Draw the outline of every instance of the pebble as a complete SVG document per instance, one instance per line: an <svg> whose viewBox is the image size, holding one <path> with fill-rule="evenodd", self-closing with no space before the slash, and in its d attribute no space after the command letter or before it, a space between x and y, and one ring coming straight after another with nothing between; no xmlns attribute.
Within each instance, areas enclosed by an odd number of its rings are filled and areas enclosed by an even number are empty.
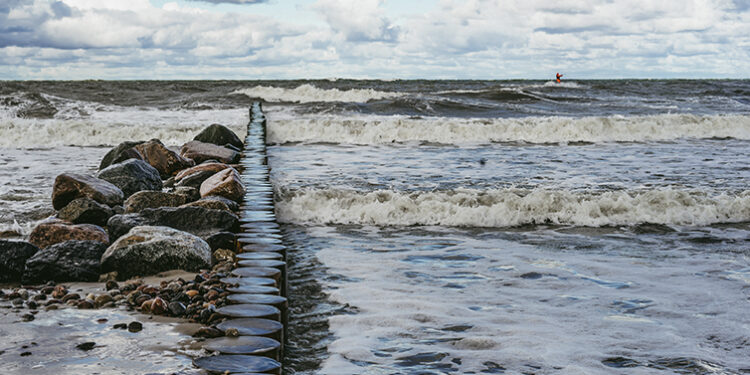
<svg viewBox="0 0 750 375"><path fill-rule="evenodd" d="M124 323L118 323L113 326L113 329L128 329L128 324Z"/></svg>
<svg viewBox="0 0 750 375"><path fill-rule="evenodd" d="M105 287L106 291L109 291L115 289L119 289L119 286L117 282L113 280L111 280L106 282Z"/></svg>
<svg viewBox="0 0 750 375"><path fill-rule="evenodd" d="M76 345L76 348L80 350L87 351L88 351L94 348L96 344L95 342L86 342Z"/></svg>
<svg viewBox="0 0 750 375"><path fill-rule="evenodd" d="M29 321L33 321L35 318L35 316L31 314L28 313L21 316L22 320L27 322Z"/></svg>
<svg viewBox="0 0 750 375"><path fill-rule="evenodd" d="M127 327L130 332L138 332L142 330L144 328L143 327L142 323L136 321L129 323Z"/></svg>

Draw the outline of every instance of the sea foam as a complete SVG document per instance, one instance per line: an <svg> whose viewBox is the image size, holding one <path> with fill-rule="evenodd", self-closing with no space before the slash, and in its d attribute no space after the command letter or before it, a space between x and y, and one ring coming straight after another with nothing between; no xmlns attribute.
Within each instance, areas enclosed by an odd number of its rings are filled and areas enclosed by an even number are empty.
<svg viewBox="0 0 750 375"><path fill-rule="evenodd" d="M750 116L736 115L712 115L704 116L685 114L663 114L665 115L639 116L584 117L580 118L567 117L483 118L470 119L439 117L413 118L402 116L381 116L361 117L319 116L274 118L269 122L268 142L279 144L297 142L314 143L318 142L360 144L382 144L396 142L427 142L447 144L469 144L501 142L554 143L585 142L631 142L664 141L687 138L725 138L750 139Z"/></svg>
<svg viewBox="0 0 750 375"><path fill-rule="evenodd" d="M635 225L645 223L672 225L704 225L748 221L750 217L750 189L734 195L668 189L595 193L540 189L504 189L490 190L460 189L448 191L420 192L402 192L387 190L364 192L340 189L303 189L279 192L276 206L278 218L284 222L306 224L352 224L389 226L432 225L470 227L508 227L529 224L548 224L598 227L618 225Z"/></svg>
<svg viewBox="0 0 750 375"><path fill-rule="evenodd" d="M356 89L340 90L335 88L331 89L322 89L309 84L304 84L294 88L287 88L268 86L257 86L250 88L236 90L231 94L244 94L251 98L258 98L270 102L304 103L317 102L357 102L364 103L372 100L376 100L401 96L403 94L392 92L384 92L371 89Z"/></svg>

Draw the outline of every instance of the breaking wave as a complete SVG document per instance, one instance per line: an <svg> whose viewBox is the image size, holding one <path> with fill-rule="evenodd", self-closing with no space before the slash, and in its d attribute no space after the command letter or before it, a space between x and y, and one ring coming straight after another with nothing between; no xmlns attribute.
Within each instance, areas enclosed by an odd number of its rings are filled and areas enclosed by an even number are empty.
<svg viewBox="0 0 750 375"><path fill-rule="evenodd" d="M663 141L687 138L725 138L750 139L750 116L737 115L715 116L702 116L686 114L667 114L663 115L625 117L621 116L572 118L568 117L543 117L472 119L437 117L423 118L411 118L402 116L346 118L329 116L317 117L274 119L269 122L267 142L279 144L294 142L318 142L360 144L381 144L395 142L428 142L450 144L506 142L551 143L586 142L630 142Z"/></svg>
<svg viewBox="0 0 750 375"><path fill-rule="evenodd" d="M386 190L363 192L339 189L305 189L293 191L282 191L278 193L276 207L278 217L282 222L308 224L349 224L397 226L428 225L478 227L509 227L530 224L576 225L593 227L623 225L636 225L645 223L671 225L705 225L721 223L750 221L750 189L735 195L723 194L713 195L697 191L682 191L670 189L631 192L621 191L596 194L570 191L509 189L487 190L463 189L429 192L401 192Z"/></svg>
<svg viewBox="0 0 750 375"><path fill-rule="evenodd" d="M231 94L243 94L251 98L256 98L271 102L300 103L325 102L352 102L365 103L371 100L376 100L401 96L403 94L392 92L384 92L371 89L358 89L340 90L335 88L329 89L322 89L309 84L304 84L292 89L288 88L264 86L256 86L251 88L236 90Z"/></svg>

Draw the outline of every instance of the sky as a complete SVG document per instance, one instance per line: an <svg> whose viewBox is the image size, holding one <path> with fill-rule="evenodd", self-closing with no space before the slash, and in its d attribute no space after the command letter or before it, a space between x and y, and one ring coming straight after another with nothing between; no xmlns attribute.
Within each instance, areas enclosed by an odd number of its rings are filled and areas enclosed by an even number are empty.
<svg viewBox="0 0 750 375"><path fill-rule="evenodd" d="M302 78L413 79L481 79L548 78L558 71L573 79L640 78L750 78L750 0L327 0L0 0L0 79L298 79Z"/></svg>

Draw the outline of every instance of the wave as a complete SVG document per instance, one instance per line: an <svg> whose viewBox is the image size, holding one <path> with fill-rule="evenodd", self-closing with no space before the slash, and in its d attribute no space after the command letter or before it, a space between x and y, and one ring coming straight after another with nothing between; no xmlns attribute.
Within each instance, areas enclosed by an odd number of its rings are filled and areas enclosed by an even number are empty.
<svg viewBox="0 0 750 375"><path fill-rule="evenodd" d="M538 117L483 119L472 119L437 117L411 118L402 116L345 118L332 116L272 119L268 126L268 142L279 144L294 142L316 142L362 144L382 144L396 142L427 142L447 144L456 144L502 142L553 143L586 142L630 142L663 141L687 138L723 138L750 139L750 116L735 115L717 116L703 116L684 114L667 114L663 115L625 117L621 116L572 118L568 117Z"/></svg>
<svg viewBox="0 0 750 375"><path fill-rule="evenodd" d="M99 118L57 120L36 119L0 118L0 148L22 148L68 146L112 146L127 140L145 140L157 138L168 145L180 145L193 139L193 137L210 124L218 121L195 119L180 121L185 116L181 115L171 119L136 120L127 116L118 115L105 121ZM246 132L246 125L231 125L223 122L243 140Z"/></svg>
<svg viewBox="0 0 750 375"><path fill-rule="evenodd" d="M243 94L251 98L258 98L270 102L301 103L324 102L352 102L365 103L371 100L377 100L402 96L402 94L394 92L384 92L371 89L356 89L340 90L335 88L329 89L322 89L309 84L303 84L293 89L287 88L267 86L256 86L251 88L235 90L232 94Z"/></svg>
<svg viewBox="0 0 750 375"><path fill-rule="evenodd" d="M531 190L515 189L479 190L469 189L429 192L401 192L386 190L363 192L339 189L305 189L278 192L276 206L278 219L284 222L304 224L352 224L392 226L431 225L477 227L508 227L531 224L575 225L592 227L642 224L646 223L669 225L705 225L721 223L750 221L750 189L735 195L722 194L712 195L704 192L667 189L645 191L592 193L538 189Z"/></svg>

